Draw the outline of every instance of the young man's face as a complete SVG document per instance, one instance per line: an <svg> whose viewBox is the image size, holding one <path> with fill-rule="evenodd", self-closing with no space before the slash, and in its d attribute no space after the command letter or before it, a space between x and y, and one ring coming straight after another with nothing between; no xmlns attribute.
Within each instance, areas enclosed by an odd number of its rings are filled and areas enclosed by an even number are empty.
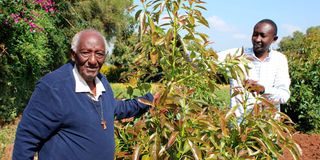
<svg viewBox="0 0 320 160"><path fill-rule="evenodd" d="M97 75L105 60L106 56L105 51L105 46L106 48L103 38L98 34L99 33L87 31L89 32L84 32L81 36L79 40L78 48L76 53L72 52L72 57L74 60L78 70L80 74L87 83L92 83Z"/></svg>
<svg viewBox="0 0 320 160"><path fill-rule="evenodd" d="M268 23L258 23L254 28L253 32L252 37L253 50L255 54L263 54L267 52L268 52L270 46L273 42L277 40L277 36L275 34L275 30L273 26Z"/></svg>

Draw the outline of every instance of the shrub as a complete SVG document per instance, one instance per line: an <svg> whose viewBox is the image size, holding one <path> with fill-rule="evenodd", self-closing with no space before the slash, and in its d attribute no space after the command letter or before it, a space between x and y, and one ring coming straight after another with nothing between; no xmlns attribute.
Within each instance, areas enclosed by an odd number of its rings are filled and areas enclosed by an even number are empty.
<svg viewBox="0 0 320 160"><path fill-rule="evenodd" d="M1 24L0 43L2 47L0 63L0 74L1 78L0 83L0 119L3 121L11 121L16 115L22 111L34 87L35 83L40 77L54 69L58 66L65 62L65 48L63 44L65 44L64 37L55 27L55 21L54 16L55 10L53 1L48 1L48 3L42 3L46 1L34 1L28 0L26 1L0 1L1 10L0 22Z"/></svg>
<svg viewBox="0 0 320 160"><path fill-rule="evenodd" d="M319 82L320 74L320 58L319 60L320 52L320 26L316 27L311 27L306 31L306 35L300 32L295 32L292 37L285 37L280 43L280 50L286 54L288 58L290 75L292 81L290 89L291 93L291 97L288 103L283 107L287 113L291 116L294 121L298 124L297 129L304 132L315 132L320 133L320 86Z"/></svg>
<svg viewBox="0 0 320 160"><path fill-rule="evenodd" d="M274 159L278 158L286 147L290 150L296 160L301 153L298 146L293 142L291 135L293 131L290 118L282 113L278 113L270 102L259 95L255 95L254 111L245 113L243 120L239 124L234 114L235 108L230 109L218 99L215 93L217 89L216 78L217 71L220 70L224 73L229 73L226 77L244 80L245 71L239 66L246 65L246 60L244 56L229 56L224 63L218 63L216 53L210 48L207 35L196 31L196 26L201 25L209 26L200 11L205 8L201 6L202 1L186 0L182 1L178 0L164 1L152 0L142 2L143 9L137 11L136 16L140 22L140 41L135 48L140 52L131 68L132 72L130 81L131 85L144 90L150 88L140 77L147 75L157 74L157 72L150 72L149 68L161 67L162 71L161 85L156 90L161 93L160 103L155 103L140 99L140 101L153 106L147 114L129 123L116 123L115 129L117 158L149 159ZM236 93L246 98L250 92L246 90L247 86L243 86L243 92ZM273 118L276 114L280 114L280 119ZM241 105L247 106L246 100ZM261 102L267 107L262 108ZM179 36L181 32L186 34Z"/></svg>
<svg viewBox="0 0 320 160"><path fill-rule="evenodd" d="M113 83L118 82L120 81L121 77L121 73L125 72L128 69L123 68L119 68L113 65L110 65L104 64L101 69L100 72L106 76L109 82Z"/></svg>

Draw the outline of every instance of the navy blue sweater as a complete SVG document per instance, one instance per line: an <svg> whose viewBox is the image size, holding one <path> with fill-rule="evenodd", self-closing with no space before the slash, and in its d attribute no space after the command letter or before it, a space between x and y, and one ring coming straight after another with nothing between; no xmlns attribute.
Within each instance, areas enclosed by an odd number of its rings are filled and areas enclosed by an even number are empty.
<svg viewBox="0 0 320 160"><path fill-rule="evenodd" d="M35 152L39 152L39 159L48 160L113 160L115 144L114 139L114 118L116 117L120 119L134 116L145 112L149 107L140 103L136 99L124 101L118 101L114 99L112 90L106 78L99 73L98 77L102 82L106 90L100 98L101 103L96 103L85 93L75 93L75 81L72 71L73 67L73 63L67 63L58 69L46 75L38 82L30 100L23 114L22 119L17 129L13 155L13 160L33 159ZM100 124L100 117L95 107L100 107L102 103L105 119L107 123L107 128L105 131ZM148 94L142 98L152 100L153 96Z"/></svg>

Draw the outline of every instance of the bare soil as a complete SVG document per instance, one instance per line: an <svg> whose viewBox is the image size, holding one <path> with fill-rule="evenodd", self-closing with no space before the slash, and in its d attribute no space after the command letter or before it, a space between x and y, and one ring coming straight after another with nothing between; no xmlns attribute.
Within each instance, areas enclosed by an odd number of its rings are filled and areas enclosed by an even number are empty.
<svg viewBox="0 0 320 160"><path fill-rule="evenodd" d="M302 156L299 158L302 160L320 160L320 135L318 134L304 134L298 133L293 136L293 138L300 147L301 147L302 151ZM289 151L285 151L283 157L280 158L280 160L293 160L293 158L290 153Z"/></svg>

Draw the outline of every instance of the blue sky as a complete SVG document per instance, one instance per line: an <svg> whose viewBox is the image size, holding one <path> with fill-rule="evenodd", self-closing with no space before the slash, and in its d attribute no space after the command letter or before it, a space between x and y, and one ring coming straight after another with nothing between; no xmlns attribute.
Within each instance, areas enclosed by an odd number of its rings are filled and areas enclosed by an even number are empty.
<svg viewBox="0 0 320 160"><path fill-rule="evenodd" d="M319 12L320 0L268 0L264 1L250 0L221 0L217 1L211 0L202 0L206 2L205 6L208 10L202 12L203 14L210 24L210 28L199 28L199 31L204 32L210 36L210 40L214 43L211 45L214 50L219 51L225 50L230 48L243 47L251 47L251 35L253 27L259 20L266 18L274 20L278 26L278 34L279 38L277 42L280 42L282 37L289 36L295 31L305 32L308 27L320 25L320 14ZM140 4L140 0L134 0L135 4ZM276 48L278 44L273 44L271 47Z"/></svg>
<svg viewBox="0 0 320 160"><path fill-rule="evenodd" d="M202 13L210 23L210 29L203 29L210 36L210 40L213 41L212 48L218 51L220 51L231 48L240 47L251 47L251 36L254 24L260 20L265 18L272 19L278 25L278 34L279 38L277 42L280 42L281 38L292 35L293 32L298 30L304 33L309 27L320 25L320 14L319 12L320 0L269 0L265 1L243 0L226 0L222 1L204 0L208 3L204 6L208 9ZM276 48L278 44L273 44L272 47Z"/></svg>

